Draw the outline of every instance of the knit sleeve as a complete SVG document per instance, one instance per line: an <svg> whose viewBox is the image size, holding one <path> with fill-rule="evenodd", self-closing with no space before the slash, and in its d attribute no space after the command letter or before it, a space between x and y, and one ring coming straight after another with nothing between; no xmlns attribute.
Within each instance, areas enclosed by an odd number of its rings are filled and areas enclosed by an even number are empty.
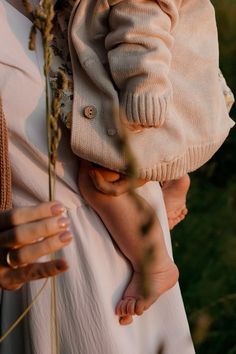
<svg viewBox="0 0 236 354"><path fill-rule="evenodd" d="M172 30L178 20L178 8L172 4L170 0L164 1L138 0L110 0L111 9L109 20L110 31L106 38L106 47L108 51L108 57L111 74L120 94L120 100L122 111L122 115L129 125L133 126L156 127L161 126L164 122L166 115L172 96L172 87L168 76L171 62L171 49L174 39L173 40Z"/></svg>

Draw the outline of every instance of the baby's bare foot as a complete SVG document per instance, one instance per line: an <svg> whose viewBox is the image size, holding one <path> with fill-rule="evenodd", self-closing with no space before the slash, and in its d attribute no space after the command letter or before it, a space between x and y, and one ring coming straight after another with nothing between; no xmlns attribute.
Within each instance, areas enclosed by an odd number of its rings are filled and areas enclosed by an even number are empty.
<svg viewBox="0 0 236 354"><path fill-rule="evenodd" d="M116 313L120 318L119 320L121 325L125 325L130 324L133 320L132 316L137 315L142 315L144 311L148 309L162 294L174 286L178 280L179 273L177 267L173 261L169 257L165 264L161 266L158 272L154 273L148 274L148 278L150 283L151 290L151 294L148 298L144 298L141 294L141 278L140 273L136 272L133 273L132 278L122 298L118 304L116 308Z"/></svg>
<svg viewBox="0 0 236 354"><path fill-rule="evenodd" d="M186 205L186 198L190 185L190 178L188 174L179 179L171 181L165 182L162 188L167 214L169 224L169 228L172 230L178 223L184 219L188 212Z"/></svg>

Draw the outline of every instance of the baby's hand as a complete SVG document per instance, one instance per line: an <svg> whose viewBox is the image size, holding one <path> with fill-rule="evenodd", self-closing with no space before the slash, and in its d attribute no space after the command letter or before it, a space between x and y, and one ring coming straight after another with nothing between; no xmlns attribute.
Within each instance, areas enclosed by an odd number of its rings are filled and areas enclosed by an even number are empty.
<svg viewBox="0 0 236 354"><path fill-rule="evenodd" d="M142 179L138 179L134 181L128 177L124 175L114 171L101 167L96 167L92 166L89 170L89 174L96 188L103 193L109 195L114 196L118 196L129 191L132 188L137 188L145 184L147 181Z"/></svg>

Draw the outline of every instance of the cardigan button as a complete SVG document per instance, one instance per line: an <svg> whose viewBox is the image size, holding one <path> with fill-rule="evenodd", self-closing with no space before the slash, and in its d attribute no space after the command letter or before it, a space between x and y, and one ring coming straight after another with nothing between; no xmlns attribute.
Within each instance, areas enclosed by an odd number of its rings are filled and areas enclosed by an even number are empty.
<svg viewBox="0 0 236 354"><path fill-rule="evenodd" d="M109 128L108 130L107 128L107 134L110 136L115 136L117 133L117 129L113 128Z"/></svg>
<svg viewBox="0 0 236 354"><path fill-rule="evenodd" d="M91 105L92 106L87 106L85 107L83 112L85 117L89 119L91 119L95 118L97 114L97 110L96 107Z"/></svg>

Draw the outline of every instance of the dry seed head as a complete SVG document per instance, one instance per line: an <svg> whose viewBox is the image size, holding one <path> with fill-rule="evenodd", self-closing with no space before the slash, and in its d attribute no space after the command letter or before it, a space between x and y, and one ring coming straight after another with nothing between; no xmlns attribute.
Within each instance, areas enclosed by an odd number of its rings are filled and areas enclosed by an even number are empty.
<svg viewBox="0 0 236 354"><path fill-rule="evenodd" d="M151 291L149 275L149 268L155 259L155 247L153 246L151 246L147 249L146 250L142 260L140 269L142 270L140 272L141 280L140 290L145 299L151 295Z"/></svg>
<svg viewBox="0 0 236 354"><path fill-rule="evenodd" d="M59 70L57 74L57 83L58 87L57 85L58 90L67 90L68 88L68 80L65 74L62 70Z"/></svg>
<svg viewBox="0 0 236 354"><path fill-rule="evenodd" d="M34 24L31 28L29 39L29 49L34 51L36 48L36 38L37 30L35 25Z"/></svg>
<svg viewBox="0 0 236 354"><path fill-rule="evenodd" d="M147 213L145 222L141 225L141 235L144 236L148 236L149 233L154 224L155 218L155 213L153 209L151 209L145 212Z"/></svg>
<svg viewBox="0 0 236 354"><path fill-rule="evenodd" d="M52 130L56 131L57 130L58 122L57 124L57 119L52 115L51 114L50 121L50 125Z"/></svg>
<svg viewBox="0 0 236 354"><path fill-rule="evenodd" d="M47 13L45 13L45 12L41 7L37 7L35 10L35 16L39 21L46 22L47 20Z"/></svg>
<svg viewBox="0 0 236 354"><path fill-rule="evenodd" d="M161 343L158 348L157 354L164 354L165 352L165 348L164 343Z"/></svg>
<svg viewBox="0 0 236 354"><path fill-rule="evenodd" d="M22 0L23 5L28 13L31 14L33 12L33 8L31 3L27 0Z"/></svg>
<svg viewBox="0 0 236 354"><path fill-rule="evenodd" d="M56 115L56 111L57 113L60 108L60 103L58 95L57 97L58 93L58 92L55 93L56 97L53 99L52 104L52 111L54 116Z"/></svg>

